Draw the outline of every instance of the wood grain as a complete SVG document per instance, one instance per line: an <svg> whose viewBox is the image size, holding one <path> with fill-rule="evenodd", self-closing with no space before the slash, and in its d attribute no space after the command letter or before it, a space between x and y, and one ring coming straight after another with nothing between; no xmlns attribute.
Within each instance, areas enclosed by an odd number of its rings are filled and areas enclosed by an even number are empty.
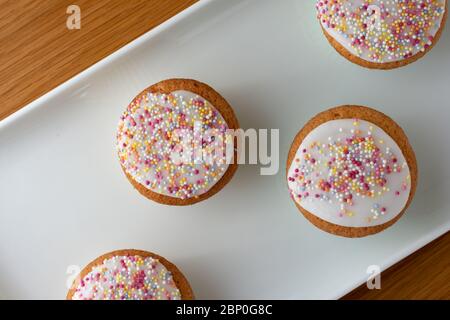
<svg viewBox="0 0 450 320"><path fill-rule="evenodd" d="M192 4L196 0L14 0L0 0L0 120L52 89ZM450 235L449 233L382 274L382 290L370 291L362 287L347 295L344 299L450 299ZM71 3L81 7L81 30L67 30L66 25L66 9Z"/></svg>
<svg viewBox="0 0 450 320"><path fill-rule="evenodd" d="M0 119L4 118L45 93L146 32L197 1L190 0L82 0L1 0L0 6ZM81 30L68 30L66 26L66 8L72 4L77 4L81 9Z"/></svg>
<svg viewBox="0 0 450 320"><path fill-rule="evenodd" d="M450 233L447 234L434 241L405 259L398 263L381 274L381 290L368 290L365 284L344 297L345 300L364 299L375 299L379 300L384 299L435 299L450 300Z"/></svg>

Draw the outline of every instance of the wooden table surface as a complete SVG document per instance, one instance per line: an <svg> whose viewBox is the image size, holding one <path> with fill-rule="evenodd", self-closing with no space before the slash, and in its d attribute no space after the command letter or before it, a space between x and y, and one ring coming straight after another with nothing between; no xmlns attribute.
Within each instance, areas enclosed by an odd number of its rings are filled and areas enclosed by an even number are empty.
<svg viewBox="0 0 450 320"><path fill-rule="evenodd" d="M0 120L6 117L103 58L197 1L191 0L14 0L0 0ZM381 277L382 286L381 290L369 290L364 286L347 295L344 299L450 299L450 233L447 234L383 273ZM67 14L67 6L77 4L81 10L81 30L68 30L66 26Z"/></svg>

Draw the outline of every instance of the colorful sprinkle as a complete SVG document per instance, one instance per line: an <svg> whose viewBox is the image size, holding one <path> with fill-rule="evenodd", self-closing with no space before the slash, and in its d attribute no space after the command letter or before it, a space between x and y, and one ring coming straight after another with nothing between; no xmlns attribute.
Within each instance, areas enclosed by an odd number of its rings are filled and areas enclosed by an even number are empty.
<svg viewBox="0 0 450 320"><path fill-rule="evenodd" d="M446 1L442 0L318 0L316 6L318 17L323 27L337 40L354 54L368 61L379 63L393 62L405 59L424 51L433 44L434 38L440 27L445 11Z"/></svg>
<svg viewBox="0 0 450 320"><path fill-rule="evenodd" d="M171 273L156 259L134 255L117 256L104 260L102 264L93 268L81 281L73 296L73 300L181 300L181 294L174 281Z"/></svg>
<svg viewBox="0 0 450 320"><path fill-rule="evenodd" d="M391 218L400 212L407 200L410 188L409 169L400 150L384 131L374 125L362 120L356 121L349 119L331 121L320 126L312 131L305 139L296 155L296 161L292 162L288 176L288 182L292 198L301 205L324 218L328 216L322 210L330 213L332 221L336 222L333 217L346 217L353 218L358 216L369 217L371 221L376 220L382 215L391 215ZM331 128L336 128L336 133L330 137ZM394 206L392 213L389 206ZM378 142L385 139L384 144ZM327 140L323 143L322 137ZM369 126L373 129L368 130Z"/></svg>
<svg viewBox="0 0 450 320"><path fill-rule="evenodd" d="M159 94L147 93L135 99L128 107L122 116L119 125L117 137L117 146L120 162L126 172L145 187L157 193L181 199L196 197L208 191L222 177L229 165L223 161L224 154L216 151L225 144L227 125L220 113L206 100L190 92L181 91L168 94ZM192 142L192 150L201 150L199 154L193 151L189 158L173 159L173 153L182 154L186 144L186 139ZM204 132L212 132L217 134L204 138ZM199 141L200 148L195 149L195 141Z"/></svg>

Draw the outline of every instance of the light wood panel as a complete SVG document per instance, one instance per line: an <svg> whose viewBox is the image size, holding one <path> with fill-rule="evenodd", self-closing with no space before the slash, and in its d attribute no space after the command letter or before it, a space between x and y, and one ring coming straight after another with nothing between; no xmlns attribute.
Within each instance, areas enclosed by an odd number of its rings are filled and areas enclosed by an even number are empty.
<svg viewBox="0 0 450 320"><path fill-rule="evenodd" d="M446 234L392 267L381 274L381 290L368 290L365 284L343 298L348 300L353 299L440 299L450 300L450 233Z"/></svg>
<svg viewBox="0 0 450 320"><path fill-rule="evenodd" d="M35 0L2 0L0 6L0 119L7 116L116 50L197 1L189 0ZM81 30L68 30L66 26L67 15L66 10L70 4L77 4L81 9Z"/></svg>

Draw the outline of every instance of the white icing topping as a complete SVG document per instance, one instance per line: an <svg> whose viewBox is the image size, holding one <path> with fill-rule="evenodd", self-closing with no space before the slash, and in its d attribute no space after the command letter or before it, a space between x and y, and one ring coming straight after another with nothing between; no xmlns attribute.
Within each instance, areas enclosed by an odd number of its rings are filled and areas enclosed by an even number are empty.
<svg viewBox="0 0 450 320"><path fill-rule="evenodd" d="M426 50L433 42L436 34L440 28L445 13L446 0L318 0L316 6L319 19L326 32L343 46L351 53L367 61L381 63L393 62L408 58Z"/></svg>
<svg viewBox="0 0 450 320"><path fill-rule="evenodd" d="M120 161L126 172L131 175L133 179L154 192L168 196L184 199L198 196L207 192L218 182L228 168L228 163L224 157L226 133L228 126L221 114L205 99L187 91L175 91L169 95L148 93L138 99L127 108L120 121L117 138L117 145Z"/></svg>
<svg viewBox="0 0 450 320"><path fill-rule="evenodd" d="M173 280L172 275L163 264L156 259L149 257L144 258L140 256L114 256L114 257L104 260L103 263L93 268L80 282L73 296L72 300L177 300L181 299L181 295Z"/></svg>
<svg viewBox="0 0 450 320"><path fill-rule="evenodd" d="M395 141L379 127L367 121L353 119L331 120L311 130L302 142L288 171L288 185L292 197L300 206L319 218L334 224L347 227L359 227L374 226L386 223L397 216L404 208L409 198L411 187L409 167L401 150Z"/></svg>

